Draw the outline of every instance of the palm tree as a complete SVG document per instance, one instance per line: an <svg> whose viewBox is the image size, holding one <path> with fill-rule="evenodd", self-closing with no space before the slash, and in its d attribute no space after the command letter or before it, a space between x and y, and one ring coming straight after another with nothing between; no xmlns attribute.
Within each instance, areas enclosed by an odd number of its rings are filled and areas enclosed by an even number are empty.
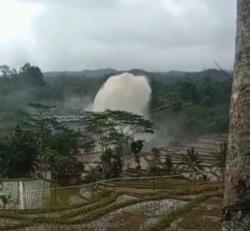
<svg viewBox="0 0 250 231"><path fill-rule="evenodd" d="M154 147L153 149L152 147L151 153L152 151L153 158L151 159L146 158L146 157L144 158L148 165L148 169L149 173L155 175L155 174L159 174L161 171L162 162L160 160L161 151L158 148Z"/></svg>
<svg viewBox="0 0 250 231"><path fill-rule="evenodd" d="M225 141L224 143L220 145L220 150L213 153L211 154L214 156L215 162L216 167L220 170L220 177L223 181L224 179L224 173L226 165L227 149L227 144Z"/></svg>
<svg viewBox="0 0 250 231"><path fill-rule="evenodd" d="M238 0L237 5L238 10L237 21L236 53L235 58L235 66L231 100L230 117L228 153L226 166L224 199L223 203L224 207L224 221L223 230L227 231L232 230L243 231L250 230L250 215L249 211L250 207L250 169L249 165L250 161L250 85L250 0Z"/></svg>
<svg viewBox="0 0 250 231"><path fill-rule="evenodd" d="M171 155L169 154L167 154L165 158L164 166L166 171L167 171L168 174L172 174L172 173L174 169L172 168L174 168Z"/></svg>
<svg viewBox="0 0 250 231"><path fill-rule="evenodd" d="M181 163L181 165L185 171L190 171L192 176L192 180L195 181L196 181L197 173L201 172L203 169L202 164L201 166L201 161L199 157L199 154L196 150L195 152L195 148L192 147L192 148L187 149L187 153L183 155Z"/></svg>

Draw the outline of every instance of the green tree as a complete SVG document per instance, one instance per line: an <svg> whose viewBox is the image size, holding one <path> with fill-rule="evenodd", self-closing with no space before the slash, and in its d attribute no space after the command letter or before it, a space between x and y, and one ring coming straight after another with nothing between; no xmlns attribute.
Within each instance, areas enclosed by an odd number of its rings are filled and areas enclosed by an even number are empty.
<svg viewBox="0 0 250 231"><path fill-rule="evenodd" d="M1 173L3 176L14 177L22 177L31 176L36 170L40 169L41 172L51 171L53 177L79 172L83 170L83 166L77 162L74 156L78 151L80 134L61 125L55 118L50 116L49 111L52 107L45 105L31 103L33 104L29 104L30 113L25 113L26 117L25 119L10 135L1 137L0 142L0 159Z"/></svg>
<svg viewBox="0 0 250 231"><path fill-rule="evenodd" d="M109 148L104 151L104 152L101 156L102 165L103 175L104 178L109 178L111 174L112 158L113 154L113 150L110 148Z"/></svg>
<svg viewBox="0 0 250 231"><path fill-rule="evenodd" d="M111 169L111 177L119 177L122 172L122 166L123 168L122 161L122 160L120 152L115 148L113 152L112 160Z"/></svg>
<svg viewBox="0 0 250 231"><path fill-rule="evenodd" d="M159 174L161 172L162 162L160 160L161 151L158 148L154 147L151 151L153 155L153 158L151 159L145 158L146 162L147 162L148 166L149 173L155 175L155 174Z"/></svg>
<svg viewBox="0 0 250 231"><path fill-rule="evenodd" d="M32 86L43 86L45 85L45 81L44 80L43 75L39 67L35 66L32 66L28 63L26 63L22 68L21 66L20 73L19 73L21 80L22 78L25 82L26 83Z"/></svg>
<svg viewBox="0 0 250 231"><path fill-rule="evenodd" d="M215 84L214 81L211 80L210 77L207 77L202 80L203 82L201 87L201 91L202 103L203 104L206 106L210 106L214 104L216 100L216 94L217 96L216 87L213 85Z"/></svg>
<svg viewBox="0 0 250 231"><path fill-rule="evenodd" d="M16 69L13 68L13 69L6 65L0 65L0 72L2 73L2 77L8 78L12 77L16 77L17 76L17 72Z"/></svg>
<svg viewBox="0 0 250 231"><path fill-rule="evenodd" d="M173 170L173 164L172 159L170 154L167 154L165 158L164 164L165 170L166 170L168 174L172 174Z"/></svg>
<svg viewBox="0 0 250 231"><path fill-rule="evenodd" d="M97 181L98 180L102 178L102 174L99 168L97 167L93 167L89 166L90 169L87 172L86 177L85 175L85 179L88 183L92 183Z"/></svg>
<svg viewBox="0 0 250 231"><path fill-rule="evenodd" d="M197 173L200 173L203 169L202 165L200 164L202 163L199 157L199 154L196 150L195 152L195 148L192 147L192 148L187 149L187 153L183 155L182 160L180 164L184 171L190 171L191 173L192 180L195 181L197 180Z"/></svg>
<svg viewBox="0 0 250 231"><path fill-rule="evenodd" d="M79 143L79 147L84 150L85 153L89 153L93 151L94 151L94 150L96 146L94 138L88 134L81 134L80 140Z"/></svg>
<svg viewBox="0 0 250 231"><path fill-rule="evenodd" d="M142 116L123 111L114 111L109 110L102 112L86 112L85 118L83 120L83 124L86 130L95 140L101 148L102 155L107 150L116 148L118 149L122 159L122 164L124 167L124 156L130 153L130 145L134 140L136 135L150 133L154 133L153 123Z"/></svg>
<svg viewBox="0 0 250 231"><path fill-rule="evenodd" d="M131 150L133 154L134 152L135 159L135 163L136 161L137 165L136 169L139 170L141 169L140 160L140 158L139 153L140 153L142 149L144 144L143 145L144 141L142 140L136 140L138 141L133 141L131 144Z"/></svg>
<svg viewBox="0 0 250 231"><path fill-rule="evenodd" d="M1 168L0 173L3 176L10 177L8 178L28 177L32 175L38 165L38 152L36 144L36 140L33 132L21 129L18 125L13 133L7 136L2 137L0 143L0 164Z"/></svg>
<svg viewBox="0 0 250 231"><path fill-rule="evenodd" d="M53 149L52 151L50 147L52 140L53 134L52 132L54 127L59 127L59 125L54 117L51 116L51 110L53 106L46 105L38 103L29 103L28 106L28 112L23 112L24 114L24 118L22 122L21 120L21 124L28 130L31 130L34 134L36 141L35 143L38 151L39 159L39 166L42 171L43 172L47 172L48 166L49 165L48 160L51 159L51 153L53 153Z"/></svg>

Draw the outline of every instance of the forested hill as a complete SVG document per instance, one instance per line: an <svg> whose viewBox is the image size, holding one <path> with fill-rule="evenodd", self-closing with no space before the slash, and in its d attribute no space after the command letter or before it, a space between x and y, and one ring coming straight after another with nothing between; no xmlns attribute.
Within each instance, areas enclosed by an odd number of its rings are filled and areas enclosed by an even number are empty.
<svg viewBox="0 0 250 231"><path fill-rule="evenodd" d="M92 70L74 71L59 71L45 72L43 73L45 78L50 77L86 77L94 77L92 78L99 77L103 77L107 75L112 75L118 73L118 71L114 69L108 68L106 69L100 69Z"/></svg>
<svg viewBox="0 0 250 231"><path fill-rule="evenodd" d="M228 117L230 97L231 93L232 75L225 72L212 69L199 72L180 72L176 71L166 72L150 72L137 69L128 71L137 75L143 75L148 78L152 89L152 98L150 107L151 117L161 132L160 137L177 137L181 138L200 134L223 133L227 132L228 126ZM90 70L79 72L58 72L42 73L39 67L26 64L18 71L7 66L0 66L0 131L7 131L15 126L19 120L21 120L28 103L32 102L55 106L54 107L51 114L58 115L74 115L82 113L92 103L95 96L107 78L122 72L111 69ZM156 112L154 108L161 108L166 105L173 105Z"/></svg>
<svg viewBox="0 0 250 231"><path fill-rule="evenodd" d="M140 69L135 69L119 71L114 69L108 68L106 69L89 70L77 71L45 72L43 73L45 78L49 81L49 80L53 80L50 78L71 77L80 77L85 78L83 77L92 78L98 78L107 77L125 72L129 72L134 74L137 75L142 75L146 76L150 78L155 78L162 81L167 82L174 82L185 79L185 78L189 78L193 80L197 80L203 78L208 77L213 80L220 81L224 81L233 76L231 71L227 72L226 72L222 70L213 69L209 69L197 72L172 71L166 72L151 72Z"/></svg>

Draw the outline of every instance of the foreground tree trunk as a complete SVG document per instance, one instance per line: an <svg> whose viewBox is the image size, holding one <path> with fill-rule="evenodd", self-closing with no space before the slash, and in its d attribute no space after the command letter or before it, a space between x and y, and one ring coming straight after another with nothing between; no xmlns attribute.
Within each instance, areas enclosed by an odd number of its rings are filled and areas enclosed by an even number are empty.
<svg viewBox="0 0 250 231"><path fill-rule="evenodd" d="M224 216L223 231L250 231L250 0L238 0L237 6L238 10L236 47L235 69L232 92L230 115L229 142L225 179L224 206Z"/></svg>

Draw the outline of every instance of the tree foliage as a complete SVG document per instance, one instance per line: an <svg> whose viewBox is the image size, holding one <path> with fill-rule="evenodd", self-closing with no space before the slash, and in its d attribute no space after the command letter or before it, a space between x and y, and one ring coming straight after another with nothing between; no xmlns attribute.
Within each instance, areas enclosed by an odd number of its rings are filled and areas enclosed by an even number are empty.
<svg viewBox="0 0 250 231"><path fill-rule="evenodd" d="M111 175L107 173L107 169L113 168L117 173L114 175L117 175L119 171L120 167L114 165L115 163L119 165L122 164L121 168L123 169L124 161L124 157L131 152L131 143L133 147L132 151L138 151L134 148L136 136L154 132L153 123L139 115L138 115L123 111L114 111L108 110L103 112L87 112L83 121L86 131L94 138L101 149L102 155L101 159L103 167L103 175L106 177ZM137 141L136 145L137 144L141 143L141 141ZM110 162L113 157L114 161Z"/></svg>
<svg viewBox="0 0 250 231"><path fill-rule="evenodd" d="M15 130L9 135L0 138L0 175L12 178L25 177L31 176L38 164L38 150L36 144L36 139L33 132L28 130L28 131L21 128L18 125Z"/></svg>
<svg viewBox="0 0 250 231"><path fill-rule="evenodd" d="M95 137L97 143L100 145L103 152L111 147L119 147L122 153L124 154L129 152L129 145L134 140L136 135L150 133L152 134L154 132L153 123L142 116L123 111L116 111L109 110L102 112L86 112L84 120L84 125L87 131Z"/></svg>
<svg viewBox="0 0 250 231"><path fill-rule="evenodd" d="M166 170L168 174L172 174L174 169L174 165L172 161L171 155L169 154L167 154L165 158L164 164L165 170Z"/></svg>
<svg viewBox="0 0 250 231"><path fill-rule="evenodd" d="M199 173L203 170L203 166L201 164L202 162L199 157L199 152L196 151L194 147L187 149L187 153L183 155L182 160L182 162L180 164L182 168L186 171L190 171L192 175L192 179L196 181L196 177L198 173Z"/></svg>
<svg viewBox="0 0 250 231"><path fill-rule="evenodd" d="M137 167L136 167L139 171L141 168L140 162L140 158L139 154L143 148L144 142L143 140L135 140L137 141L133 141L131 144L131 150L132 152L135 156L135 162L137 163Z"/></svg>
<svg viewBox="0 0 250 231"><path fill-rule="evenodd" d="M164 135L168 137L172 137L176 140L181 140L187 137L191 138L203 134L225 133L228 131L229 117L229 105L231 93L231 79L228 78L223 80L215 79L210 76L200 77L195 79L190 77L171 83L165 83L155 80L151 83L152 87L152 101L151 108L160 110L155 112L152 118L155 123L156 129L164 130Z"/></svg>
<svg viewBox="0 0 250 231"><path fill-rule="evenodd" d="M152 94L151 109L152 119L157 127L161 128L163 123L166 124L167 137L173 137L180 140L186 137L190 137L206 133L219 133L228 131L228 114L231 89L231 79L223 73L216 70L209 70L196 73L185 73L181 77L165 73L167 78L163 77L163 73L155 73L143 72L143 74L149 78L152 90ZM46 74L43 75L40 69L30 64L26 64L18 71L5 65L0 67L0 94L0 130L5 132L10 128L14 128L20 116L18 111L26 106L27 102L34 101L44 104L51 104L55 105L53 112L58 115L73 114L80 114L84 106L92 102L97 92L108 77L101 74L99 78L89 78L83 75L66 74L62 73L57 76L46 77ZM159 112L155 113L155 109L166 105L173 105ZM142 74L134 70L133 74Z"/></svg>
<svg viewBox="0 0 250 231"><path fill-rule="evenodd" d="M28 105L30 106L30 113L24 113L26 117L24 121L14 129L14 131L0 137L0 175L11 178L24 177L29 177L33 175L35 171L45 172L50 169L52 176L67 174L73 172L77 172L82 166L75 161L74 156L78 150L78 139L80 134L59 124L54 117L50 117L49 111L52 107L47 105L32 103Z"/></svg>
<svg viewBox="0 0 250 231"><path fill-rule="evenodd" d="M219 151L217 151L213 153L212 153L215 159L216 168L217 167L223 169L226 167L226 163L227 151L227 142L222 143L224 144L220 144L220 148Z"/></svg>

